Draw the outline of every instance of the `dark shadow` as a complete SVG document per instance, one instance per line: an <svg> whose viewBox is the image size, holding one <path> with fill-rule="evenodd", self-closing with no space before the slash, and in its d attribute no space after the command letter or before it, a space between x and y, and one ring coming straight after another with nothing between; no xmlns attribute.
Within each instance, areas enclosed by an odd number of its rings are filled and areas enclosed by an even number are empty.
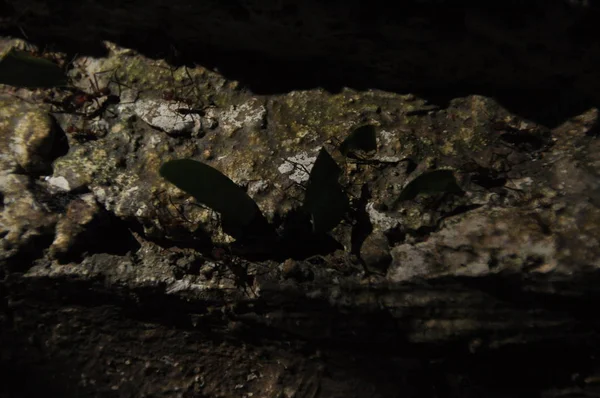
<svg viewBox="0 0 600 398"><path fill-rule="evenodd" d="M286 214L281 228L280 241L273 254L273 258L283 261L288 258L300 260L317 255L326 255L332 253L337 250L344 249L340 243L327 233L317 234L313 232L313 227L308 214L301 208L297 208L292 210Z"/></svg>
<svg viewBox="0 0 600 398"><path fill-rule="evenodd" d="M524 310L535 307L550 312L567 314L575 319L585 322L597 322L596 309L596 304L600 299L600 292L597 288L600 284L600 274L591 274L585 277L570 281L561 282L552 280L552 275L545 282L543 278L536 280L521 274L512 274L508 272L500 278L492 276L484 278L454 278L455 281L470 289L477 289L513 308ZM575 284L581 285L581 294L559 294L560 291L569 292ZM548 289L549 286L554 286L556 290ZM531 258L532 263L537 259Z"/></svg>
<svg viewBox="0 0 600 398"><path fill-rule="evenodd" d="M54 233L53 228L45 228L40 230L40 234L33 236L24 243L22 247L20 247L17 254L4 260L4 264L0 263L0 266L4 266L11 272L23 272L31 268L35 261L43 257L47 249L52 243L54 239Z"/></svg>
<svg viewBox="0 0 600 398"><path fill-rule="evenodd" d="M128 253L135 254L141 246L131 232L127 223L115 216L107 212L102 211L100 216L98 216L87 225L82 233L77 236L75 245L69 249L67 253L56 253L57 260L62 263L77 262L81 261L86 256L101 253L124 256Z"/></svg>
<svg viewBox="0 0 600 398"><path fill-rule="evenodd" d="M63 129L59 125L55 118L52 118L52 126L54 133L54 138L51 149L49 155L51 162L67 154L69 150L69 145L67 136ZM52 175L52 172L48 173Z"/></svg>
<svg viewBox="0 0 600 398"><path fill-rule="evenodd" d="M482 314L481 322L504 320L515 327L493 331L484 327L473 334L426 343L412 341L406 338L418 321L435 315L415 302L394 315L388 310L335 308L327 300L297 296L292 291L286 300L284 290L279 291L280 297L264 297L246 306L242 301L233 312L208 310L225 303L208 299L191 299L164 294L164 286L130 289L107 284L102 280L78 281L71 278L21 278L14 275L7 281L5 293L14 304L13 309L20 318L26 310L33 318L20 321L18 331L0 318L0 337L11 344L3 344L0 359L0 369L12 376L11 383L0 385L0 393L15 392L26 396L38 388L81 393L86 389L77 384L81 370L78 366L98 348L86 339L111 333L109 352L127 356L132 342L152 329L157 338L144 340L131 355L143 355L152 360L154 349L157 353L185 351L175 348L183 341L177 336L184 336L187 342L210 341L217 345L234 338L241 347L245 344L307 357L318 351L318 362L325 365L329 376L339 380L370 380L376 388L413 389L417 397L533 396L549 389L575 386L574 373L583 379L593 369L600 346L597 331L598 321L591 316L600 299L600 295L584 295L562 301L562 308L526 297L515 307L514 292L545 287L546 280L531 281L520 286L510 275L490 277L489 283L479 278L445 278L423 284L389 285L389 292L404 293L409 297L429 293L435 296L438 292L474 293L471 299L443 303L444 309L454 313ZM73 329L72 335L63 333L62 345L49 348L43 344L54 329L66 317L75 317L80 324L104 325L96 329ZM468 350L471 339L492 340L525 334L532 340L525 344L510 344L494 349L484 347L474 352ZM300 315L297 323L277 323L277 318L261 319L262 314L282 312ZM494 295L496 290L505 290L506 282L515 285L500 301L489 298L481 301L477 292ZM591 275L592 282L573 280L569 292L579 287L589 292L599 277ZM589 315L569 324L563 322L571 318L573 308L579 311L584 303ZM538 333L529 324L558 321L555 326L539 328ZM58 359L47 354L60 348L71 353ZM240 325L233 332L228 325L234 320ZM84 309L73 312L63 312L64 307ZM107 388L100 379L94 388ZM490 283L499 283L502 289L491 288ZM24 380L37 381L30 386L23 385ZM559 301L570 295L566 294L554 298ZM107 265L116 260L107 256ZM39 323L40 316L45 320L43 328ZM201 322L191 322L195 316Z"/></svg>
<svg viewBox="0 0 600 398"><path fill-rule="evenodd" d="M85 238L84 248L89 254L98 253L103 253L117 255L125 255L128 253L135 253L140 247L140 245L131 232L128 223L112 214L107 212L106 218L100 221L102 223L97 228L90 226L89 231L95 231Z"/></svg>
<svg viewBox="0 0 600 398"><path fill-rule="evenodd" d="M365 240L373 230L373 227L369 215L366 210L366 206L371 196L367 183L361 187L361 195L354 207L354 214L353 218L356 222L352 229L351 238L351 248L350 252L360 258L360 250Z"/></svg>
<svg viewBox="0 0 600 398"><path fill-rule="evenodd" d="M107 40L132 48L151 58L162 58L174 65L200 65L215 69L256 93L269 94L321 87L334 93L347 86L358 90L378 89L402 93L414 93L443 108L454 98L474 94L493 97L512 112L550 128L600 103L600 84L596 71L600 69L600 53L597 36L593 34L600 13L598 6L560 1L505 2L497 0L478 5L466 1L444 2L406 1L401 12L391 13L382 1L319 2L309 1L297 4L276 2L259 3L179 0L172 1L160 0L151 4L136 0L128 2L52 2L52 13L38 12L33 6L18 2L3 3L8 16L2 33L28 37L35 44L75 54L98 56L104 52L102 41Z"/></svg>
<svg viewBox="0 0 600 398"><path fill-rule="evenodd" d="M213 244L209 234L200 226L190 233L190 231L181 226L178 229L172 228L168 232L174 234L167 237L155 237L144 235L143 227L136 221L129 223L130 231L134 231L141 235L146 240L158 246L163 249L192 249L202 253L209 253L213 246Z"/></svg>

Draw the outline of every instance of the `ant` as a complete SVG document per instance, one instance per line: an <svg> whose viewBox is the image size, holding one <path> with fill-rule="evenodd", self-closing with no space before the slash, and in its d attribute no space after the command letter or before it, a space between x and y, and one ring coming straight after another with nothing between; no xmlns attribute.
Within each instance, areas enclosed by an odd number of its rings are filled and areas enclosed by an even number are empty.
<svg viewBox="0 0 600 398"><path fill-rule="evenodd" d="M193 107L194 102L188 98L183 97L179 95L172 89L167 89L162 94L162 99L166 101L173 102L178 102L186 105L189 107L183 107L175 109L175 111L183 115L196 114L203 117L206 115L206 110L211 108L215 108L217 107L213 100L209 100L209 105L205 105L199 100L201 107Z"/></svg>
<svg viewBox="0 0 600 398"><path fill-rule="evenodd" d="M366 153L361 150L351 151L346 154L342 153L342 148L343 141L336 137L332 137L326 144L332 146L334 151L337 151L343 155L343 160L345 164L367 165L367 166L380 167L395 166L402 162L411 162L411 159L406 157L401 159L385 160L374 158L372 158L372 154Z"/></svg>
<svg viewBox="0 0 600 398"><path fill-rule="evenodd" d="M204 102L197 86L195 77L193 77L188 68L184 66L184 70L187 77L187 82L179 86L173 85L173 88L166 90L162 93L162 99L167 101L180 102L190 106L190 108L180 108L175 110L183 115L193 114L197 114L204 117L207 109L216 107L216 105L212 99L208 98L209 105L205 106L203 104ZM174 84L177 79L175 77L174 72L176 68L160 66L169 70ZM180 94L176 94L176 89L182 89ZM200 104L200 107L191 107L195 104ZM186 92L184 91L187 87L191 87ZM195 100L194 100L189 97L195 97Z"/></svg>
<svg viewBox="0 0 600 398"><path fill-rule="evenodd" d="M80 142L89 141L94 141L105 136L107 132L105 127L98 124L92 123L92 126L89 126L87 120L84 119L80 125L70 124L65 130L65 132L76 140Z"/></svg>
<svg viewBox="0 0 600 398"><path fill-rule="evenodd" d="M162 99L166 101L181 102L186 104L190 102L189 99L184 98L177 95L174 90L170 89L166 90L162 93Z"/></svg>
<svg viewBox="0 0 600 398"><path fill-rule="evenodd" d="M231 253L231 250L221 247L214 247L211 251L210 255L213 260L227 267L233 276L236 288L243 288L245 294L249 297L248 289L257 298L257 294L252 287L254 284L255 275L248 273L249 263L245 263L238 257Z"/></svg>
<svg viewBox="0 0 600 398"><path fill-rule="evenodd" d="M190 225L195 225L199 223L193 221L185 214L184 203L175 203L170 195L166 194L166 190L163 190L157 193L157 197L163 207L161 212L155 204L153 206L157 215L159 215L159 212L167 216L172 220L178 219ZM210 212L212 221L216 223L210 226L216 229L221 222L219 214L213 210L199 203L192 202L187 204ZM169 208L169 205L175 210L176 214L173 214ZM166 230L162 224L160 225ZM160 224L160 217L159 222Z"/></svg>
<svg viewBox="0 0 600 398"><path fill-rule="evenodd" d="M178 97L173 90L167 90L163 95L163 99L170 101L173 100L189 103L190 102L189 97L194 95L198 101L200 97L200 93L196 83L196 79L192 76L188 68L184 65L184 70L187 77L187 82L175 88L180 89L184 89L190 87L185 94L185 91L183 94L185 98ZM168 69L171 76L171 80L175 83L176 82L175 71L178 69L172 67L159 65L160 68Z"/></svg>
<svg viewBox="0 0 600 398"><path fill-rule="evenodd" d="M82 116L88 119L93 119L101 115L107 110L108 106L119 103L120 97L112 93L108 85L105 87L99 87L97 75L105 73L113 72L110 82L115 74L115 70L98 72L93 75L93 80L88 78L92 92L87 92L77 87L71 86L65 89L71 93L61 100L58 101L50 100L45 101L60 109L54 113L68 113ZM97 106L90 113L81 111L89 102L94 102ZM122 84L116 81L120 88Z"/></svg>
<svg viewBox="0 0 600 398"><path fill-rule="evenodd" d="M246 295L250 296L248 289L256 296L256 292L253 291L252 286L254 282L254 275L248 273L249 264L244 262L240 257L236 256L230 248L214 246L209 255L218 265L224 266L232 273L236 288L243 288ZM170 196L167 195L169 204L174 207L180 219L181 219L188 223L195 224L185 216L182 209L178 205L174 203ZM159 223L164 230L166 230L162 219L159 215L159 209L154 205L156 214L157 214ZM171 218L177 218L177 216L173 215L166 205L163 210ZM158 193L159 197L165 192L163 191ZM194 205L204 208L204 206L191 203Z"/></svg>
<svg viewBox="0 0 600 398"><path fill-rule="evenodd" d="M283 161L288 163L292 165L292 172L289 177L292 181L290 184L282 189L283 192L287 192L294 187L298 188L302 192L306 191L306 182L303 181L308 181L310 174L310 169L305 165L290 159L285 159L284 157ZM290 197L299 204L303 203L299 198L295 197ZM297 172L297 178L301 180L299 181L290 177Z"/></svg>
<svg viewBox="0 0 600 398"><path fill-rule="evenodd" d="M87 141L93 141L98 139L98 136L93 132L85 127L81 128L77 127L74 125L69 125L65 131L66 133L70 135L76 140L80 142Z"/></svg>
<svg viewBox="0 0 600 398"><path fill-rule="evenodd" d="M204 117L206 114L206 110L217 107L212 102L211 104L204 106L200 108L177 108L176 111L177 112L183 115L187 115L194 114Z"/></svg>

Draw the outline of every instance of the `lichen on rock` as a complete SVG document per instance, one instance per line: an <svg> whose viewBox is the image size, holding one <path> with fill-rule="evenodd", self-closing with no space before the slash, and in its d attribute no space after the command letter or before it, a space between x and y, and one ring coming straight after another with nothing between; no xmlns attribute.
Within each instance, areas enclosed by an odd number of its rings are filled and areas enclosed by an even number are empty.
<svg viewBox="0 0 600 398"><path fill-rule="evenodd" d="M100 75L102 84L121 95L121 101L89 124L103 130L88 140L70 140L68 153L52 162L53 173L45 178L49 192L69 192L77 197L53 223L58 223L51 251L57 254L71 250L91 220L104 212L126 223L148 247L157 242L205 250L206 245L228 245L233 241L221 229L219 216L158 176L159 167L168 160L189 158L201 161L220 171L249 194L283 240L292 238L301 243L293 250L308 252L318 245L309 234L303 209L304 189L318 152L324 147L342 171L339 181L352 205L340 223L328 234L323 266L349 269L347 277L357 283L370 272L390 283L403 283L422 278L489 275L499 272L564 272L567 259L577 259L577 264L596 264L598 256L594 248L595 225L584 220L595 220L596 165L593 156L582 162L569 159L573 147L584 148L591 154L596 149L591 141L576 134L585 129L584 124L565 125L552 130L512 114L493 99L476 95L454 98L444 110L419 97L375 90L344 89L334 94L318 88L261 97L239 87L237 83L201 67L170 67L112 46L108 57L75 64L89 77L105 69L115 71ZM48 120L29 109L21 124L4 121L7 131L28 132L36 119L44 127L38 140L23 132L18 141L26 151L12 147L2 158L7 172L40 164L50 133ZM357 126L374 126L377 149L351 158L339 146ZM409 195L401 196L411 182L438 169L455 178L452 189L419 187ZM185 282L170 289L174 295L195 283ZM82 123L82 119L59 117L59 124ZM95 205L84 206L80 196L92 194ZM576 199L583 191L591 195L591 204ZM238 253L251 253L256 247L235 247ZM579 251L565 249L565 240L578 247ZM580 227L586 231L579 239L572 233ZM5 209L10 208L10 194L4 193ZM84 78L78 84L88 91ZM366 268L353 267L357 260Z"/></svg>

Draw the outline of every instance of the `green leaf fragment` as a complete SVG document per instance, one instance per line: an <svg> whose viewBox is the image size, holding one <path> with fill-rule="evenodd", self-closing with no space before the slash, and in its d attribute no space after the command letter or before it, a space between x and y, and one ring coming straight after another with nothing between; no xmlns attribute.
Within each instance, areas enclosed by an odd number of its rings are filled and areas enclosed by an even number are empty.
<svg viewBox="0 0 600 398"><path fill-rule="evenodd" d="M313 232L318 233L326 233L337 225L343 217L348 207L348 199L341 186L338 181L341 173L341 169L325 149L322 148L311 171L309 178L304 201L304 207L311 216L313 227Z"/></svg>
<svg viewBox="0 0 600 398"><path fill-rule="evenodd" d="M342 154L347 157L354 157L356 151L369 152L377 150L376 132L375 127L371 125L364 125L353 130L342 143L339 148Z"/></svg>
<svg viewBox="0 0 600 398"><path fill-rule="evenodd" d="M34 56L26 52L17 50L13 48L0 60L0 84L32 88L45 88L63 86L67 85L67 78L62 69L56 64L46 59Z"/></svg>
<svg viewBox="0 0 600 398"><path fill-rule="evenodd" d="M463 191L459 186L452 171L450 170L434 170L423 173L406 185L399 196L398 201L411 200L422 194L429 195L444 193L462 193Z"/></svg>
<svg viewBox="0 0 600 398"><path fill-rule="evenodd" d="M235 230L240 231L251 224L261 212L253 199L240 187L219 171L210 166L200 162L189 159L180 159L166 162L160 169L159 173L164 178L182 190L193 196L197 201L220 213L223 226Z"/></svg>

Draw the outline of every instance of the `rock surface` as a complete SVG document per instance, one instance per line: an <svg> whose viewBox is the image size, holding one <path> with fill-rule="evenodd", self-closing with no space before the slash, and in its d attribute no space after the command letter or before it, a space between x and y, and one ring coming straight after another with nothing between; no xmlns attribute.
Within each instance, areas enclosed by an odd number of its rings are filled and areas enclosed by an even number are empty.
<svg viewBox="0 0 600 398"><path fill-rule="evenodd" d="M360 70L384 70L386 56L393 62L379 78L366 74L375 87L399 90L358 89L352 73L339 70L348 87L333 92L314 87L265 93L239 69L212 70L205 66L179 66L147 57L142 45L132 50L107 42L104 56L77 56L69 73L74 87L88 94L83 103L60 89L33 92L3 88L0 100L0 269L2 298L0 372L12 380L37 380L40 387L59 396L294 396L306 397L477 396L593 396L598 393L598 321L600 249L600 145L595 133L599 111L593 107L597 82L582 71L564 75L580 88L580 105L557 113L555 121L490 93L495 78L508 76L505 59L485 39L518 53L531 52L512 82L499 81L505 87L539 88L557 69L571 70L571 48L556 41L551 65L545 49L534 45L557 39L564 30L588 19L576 5L542 38L531 32L549 23L558 5L530 24L510 31L482 10L463 10L467 44L478 43L465 70L463 41L445 37L447 26L424 28L417 21L441 22L435 17L411 17L402 25L376 22L384 36L369 40L360 54L351 52L351 41L338 48ZM235 241L222 231L219 216L161 178L157 170L167 160L191 157L216 168L248 192L277 233L278 241ZM270 31L261 53L324 54L325 45L317 46L318 24L286 51L292 37L276 29L289 23L252 12L219 20L222 8L207 2L205 20L244 27L247 37L230 37L232 29L215 29L202 38L234 51L251 48ZM325 148L344 172L340 182L352 205L342 221L326 237L312 235L310 221L301 211L305 187L320 148ZM353 158L344 156L338 148L355 126L374 125L378 150ZM418 91L448 81L447 67L464 87L440 105ZM434 68L412 38L424 30L443 40L432 47L447 60ZM404 201L406 187L434 170L445 170L460 189L435 180ZM116 32L129 4L107 10L95 4ZM168 29L179 38L189 38L183 5L174 1L170 12L180 11L182 20ZM388 39L406 33L407 48L372 53ZM0 394L35 395L33 384L15 381ZM418 88L409 93L401 82L410 67ZM484 70L477 80L483 90L471 90L465 80ZM23 29L35 36L39 14ZM311 13L317 21L335 9L314 6L325 14ZM72 8L90 19L89 4ZM598 48L583 40L591 60ZM51 25L46 34L60 36L60 26ZM13 5L16 17L25 11L21 2ZM534 109L545 101L526 97ZM193 25L204 32L209 24ZM450 39L454 52L445 52Z"/></svg>

